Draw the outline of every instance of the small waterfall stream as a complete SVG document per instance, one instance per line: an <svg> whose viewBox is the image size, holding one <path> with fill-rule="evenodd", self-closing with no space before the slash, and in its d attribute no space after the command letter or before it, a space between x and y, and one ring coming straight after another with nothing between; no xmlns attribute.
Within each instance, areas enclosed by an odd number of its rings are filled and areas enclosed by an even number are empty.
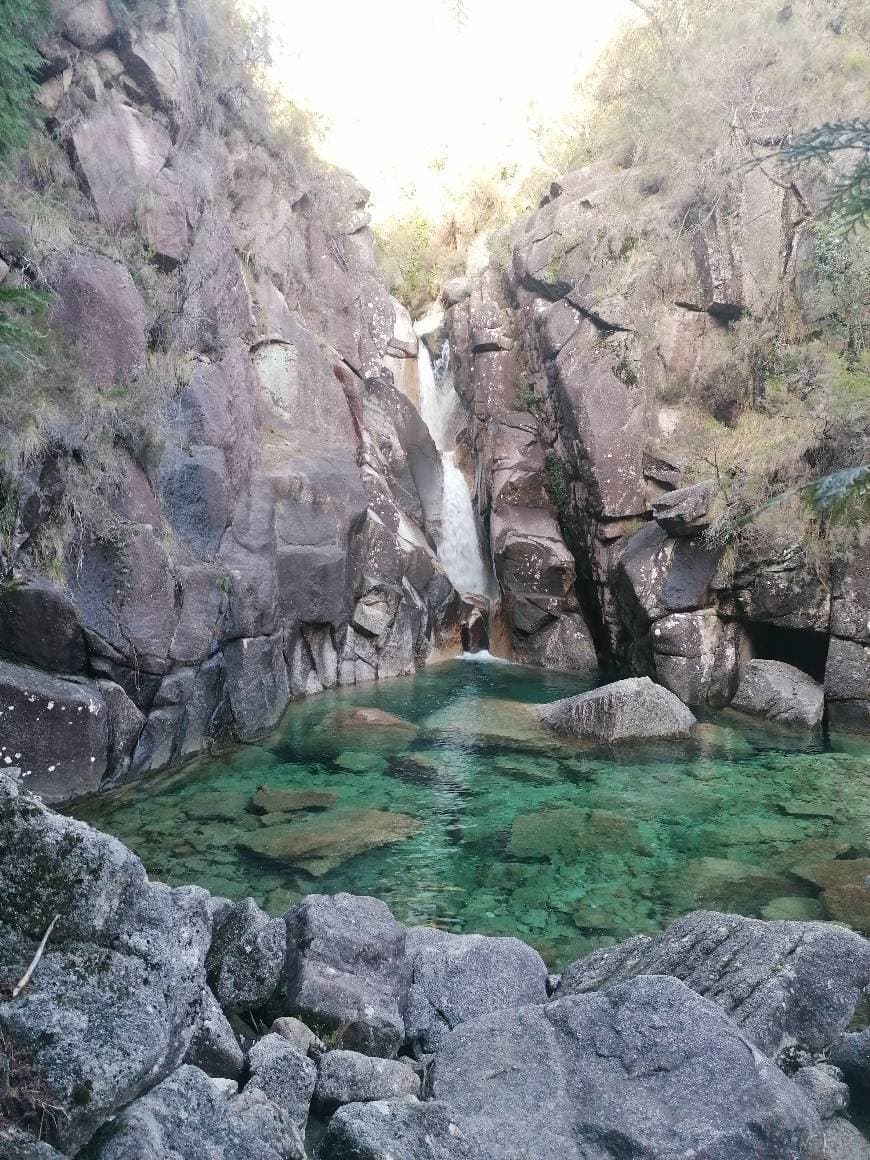
<svg viewBox="0 0 870 1160"><path fill-rule="evenodd" d="M492 580L482 552L469 489L464 476L455 461L456 439L461 419L460 401L455 391L450 363L449 343L445 342L441 355L434 365L425 344L420 341L418 360L420 412L441 455L443 470L442 533L438 555L455 589L462 593L489 596L492 591Z"/></svg>

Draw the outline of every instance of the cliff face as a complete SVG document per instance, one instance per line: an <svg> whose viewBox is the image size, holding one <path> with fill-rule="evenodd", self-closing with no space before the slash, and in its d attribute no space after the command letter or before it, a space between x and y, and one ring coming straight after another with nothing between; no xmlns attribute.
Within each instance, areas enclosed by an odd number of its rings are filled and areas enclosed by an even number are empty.
<svg viewBox="0 0 870 1160"><path fill-rule="evenodd" d="M228 81L223 89L203 67L204 36L216 33L203 9L167 3L134 6L121 24L106 0L54 0L54 32L40 47L45 63L38 98L56 142L50 189L25 166L0 233L0 248L13 283L52 290L51 326L68 341L101 402L118 390L145 395L157 365L173 378L165 417L136 448L119 438L111 451L117 483L108 494L121 533L107 544L85 530L64 556L65 576L48 580L29 565L28 550L65 502L57 457L49 447L16 482L13 532L6 540L0 610L1 759L22 769L30 788L57 801L176 765L224 739L252 740L274 728L290 697L412 670L458 625L460 603L435 556L440 516L440 461L426 428L383 368L413 361L417 342L378 277L365 207L368 195L352 178L283 152L268 140L255 94ZM34 236L59 187L72 228L48 254Z"/></svg>
<svg viewBox="0 0 870 1160"><path fill-rule="evenodd" d="M773 182L759 168L734 175L712 207L680 187L660 192L629 161L596 163L559 180L539 208L514 228L507 274L495 270L448 285L444 298L459 388L469 407L469 434L478 461L476 504L489 525L495 566L505 592L506 647L514 656L565 665L583 654L587 623L605 666L650 674L694 707L727 705L752 656L791 662L824 683L830 725L867 730L870 719L870 556L860 536L836 551L824 527L809 527L797 505L774 506L730 538L704 535L739 508L734 498L754 456L767 466L783 460L777 491L831 454L821 435L815 444L800 424L786 428L772 397L784 384L760 373L745 349L766 333L824 340L827 319L821 310L810 223L823 191ZM741 448L740 392L751 394L746 412L757 425ZM810 412L815 384L801 383L806 428L825 428ZM859 463L867 430L853 434L846 453ZM750 363L749 386L740 385L741 359Z"/></svg>

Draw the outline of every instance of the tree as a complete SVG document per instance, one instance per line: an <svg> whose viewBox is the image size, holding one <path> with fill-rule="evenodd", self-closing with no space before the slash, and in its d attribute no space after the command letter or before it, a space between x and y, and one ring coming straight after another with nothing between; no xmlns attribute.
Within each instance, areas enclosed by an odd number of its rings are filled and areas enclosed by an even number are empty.
<svg viewBox="0 0 870 1160"><path fill-rule="evenodd" d="M0 4L0 164L8 160L14 151L23 145L33 121L33 107L31 98L35 85L35 75L41 61L34 45L48 27L48 12L45 0L3 0Z"/></svg>
<svg viewBox="0 0 870 1160"><path fill-rule="evenodd" d="M830 162L838 155L855 153L859 155L854 166L836 179L827 201L826 212L838 219L847 230L851 230L870 221L870 121L859 118L844 121L828 122L800 133L781 145L776 152L754 162L758 165L762 160L777 159L790 173L811 160Z"/></svg>

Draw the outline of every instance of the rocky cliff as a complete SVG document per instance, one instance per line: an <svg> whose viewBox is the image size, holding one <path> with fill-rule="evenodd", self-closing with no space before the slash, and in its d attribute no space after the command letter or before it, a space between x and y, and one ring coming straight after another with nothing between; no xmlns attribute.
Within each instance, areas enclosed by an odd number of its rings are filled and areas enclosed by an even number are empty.
<svg viewBox="0 0 870 1160"><path fill-rule="evenodd" d="M251 740L274 729L289 699L335 686L413 671L459 625L460 603L435 555L440 525L440 460L419 414L395 388L391 371L411 379L417 340L376 271L364 190L350 177L318 164L288 135L276 137L271 110L238 60L249 48L221 5L158 3L115 7L106 0L54 0L52 32L39 47L43 62L37 97L47 124L3 191L0 247L6 284L50 291L51 343L64 342L62 381L78 374L91 393L77 415L60 387L66 446L49 439L17 472L4 474L3 586L0 590L0 760L21 767L28 785L50 800L63 800L173 766L227 739ZM64 473L84 457L94 417L117 400L139 400L146 438L112 437L105 467L111 485L88 478L111 506L112 535L89 528L80 513L48 576L39 547L70 509ZM169 381L162 414L154 401L156 376ZM72 447L67 433L78 421L84 429Z"/></svg>
<svg viewBox="0 0 870 1160"><path fill-rule="evenodd" d="M835 546L837 529L812 519L793 501L764 508L764 500L818 473L819 465L850 466L866 455L867 427L850 431L841 448L830 448L835 409L825 415L824 390L810 373L794 371L808 350L837 349L830 312L819 292L820 277L814 215L824 198L818 181L788 187L757 167L729 173L714 203L677 181L655 182L630 156L596 163L556 181L538 209L513 229L506 271L492 262L484 273L448 284L443 296L458 388L468 407L467 437L477 465L475 502L489 529L494 564L504 592L505 649L518 658L582 669L594 641L605 668L652 676L692 706L727 706L753 658L792 663L823 684L830 726L866 731L870 725L870 558L866 534L851 532ZM764 344L773 335L788 346L792 375L778 376Z"/></svg>

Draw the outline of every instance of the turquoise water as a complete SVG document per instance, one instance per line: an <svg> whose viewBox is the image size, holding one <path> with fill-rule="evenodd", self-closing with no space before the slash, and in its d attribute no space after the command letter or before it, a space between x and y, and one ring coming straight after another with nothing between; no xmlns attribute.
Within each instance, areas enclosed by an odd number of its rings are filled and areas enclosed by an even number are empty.
<svg viewBox="0 0 870 1160"><path fill-rule="evenodd" d="M870 746L858 741L815 741L756 726L728 713L702 724L691 742L617 749L589 748L551 736L530 715L526 706L583 691L576 678L508 665L460 660L429 668L417 676L322 695L291 706L280 729L270 740L86 804L77 814L120 838L142 858L152 876L174 884L195 883L234 899L251 895L270 912L280 914L306 893L346 890L382 897L403 922L433 924L452 931L518 935L538 948L553 967L635 932L655 932L680 913L701 906L765 917L834 917L870 933L870 891L864 885L870 858ZM359 719L359 708L377 708L406 722L384 726ZM264 793L252 801L260 786L283 791L319 791L313 798Z"/></svg>

